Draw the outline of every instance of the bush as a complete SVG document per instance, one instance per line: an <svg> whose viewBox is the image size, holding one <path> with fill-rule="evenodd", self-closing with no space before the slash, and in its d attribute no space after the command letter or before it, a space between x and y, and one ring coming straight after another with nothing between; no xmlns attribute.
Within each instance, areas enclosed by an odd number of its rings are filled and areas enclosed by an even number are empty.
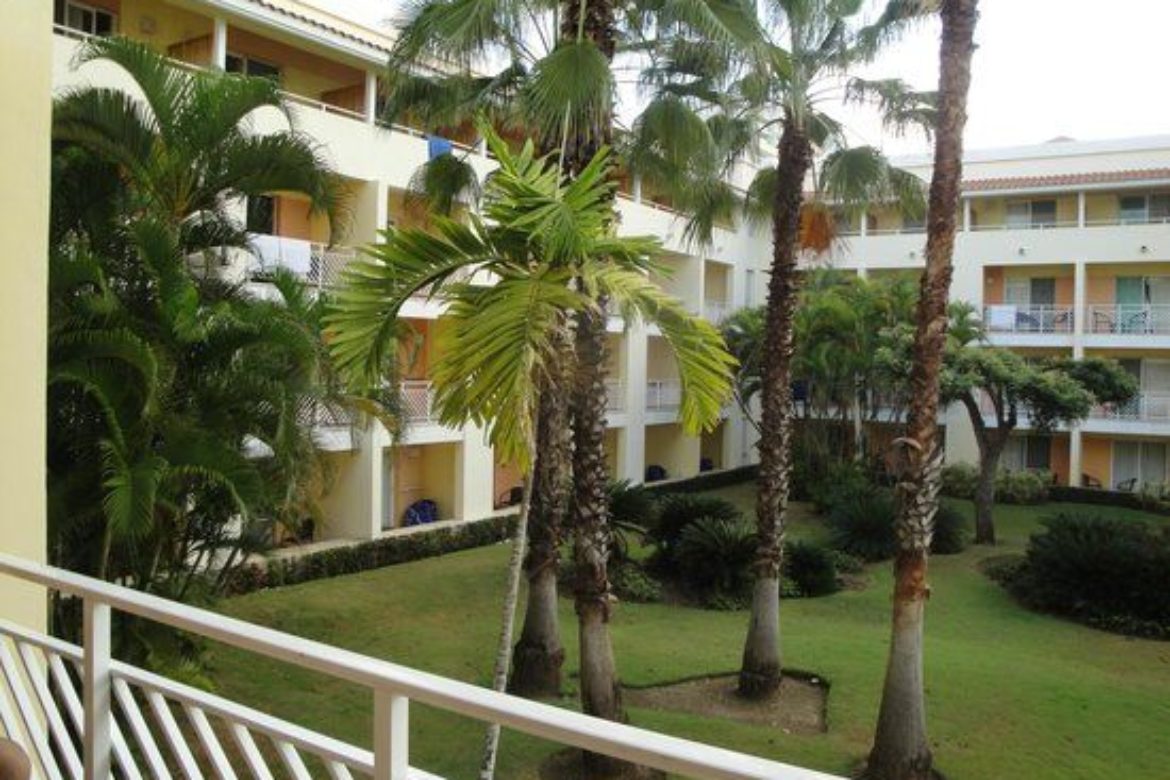
<svg viewBox="0 0 1170 780"><path fill-rule="evenodd" d="M943 502L935 516L935 524L931 547L931 553L942 555L956 554L962 552L966 546L966 531L968 523L966 516L954 506Z"/></svg>
<svg viewBox="0 0 1170 780"><path fill-rule="evenodd" d="M660 583L644 571L641 566L631 562L624 562L610 568L609 574L613 591L618 598L625 601L643 603L654 603L662 600L662 589Z"/></svg>
<svg viewBox="0 0 1170 780"><path fill-rule="evenodd" d="M999 577L1017 598L1034 609L1061 614L1100 628L1127 634L1170 639L1170 530L1155 532L1143 523L1089 514L1062 513L1043 521L1045 530L1030 537L1024 561L1018 567L999 572Z"/></svg>
<svg viewBox="0 0 1170 780"><path fill-rule="evenodd" d="M812 597L827 595L838 591L840 587L838 581L834 552L828 549L808 542L795 541L785 544L783 571L784 577L791 580L799 596Z"/></svg>
<svg viewBox="0 0 1170 780"><path fill-rule="evenodd" d="M1048 489L1052 482L1052 476L1050 472L1044 471L1001 471L996 478L996 498L997 502L1008 504L1040 504L1048 499Z"/></svg>
<svg viewBox="0 0 1170 780"><path fill-rule="evenodd" d="M977 465L965 462L958 462L945 465L942 471L942 484L941 491L943 495L959 499L973 500L979 478L980 469Z"/></svg>
<svg viewBox="0 0 1170 780"><path fill-rule="evenodd" d="M860 492L841 497L830 510L827 518L833 547L865 561L879 561L893 556L895 549L894 525L895 517L895 505L890 491L870 488Z"/></svg>
<svg viewBox="0 0 1170 780"><path fill-rule="evenodd" d="M857 464L850 462L838 462L829 466L824 476L809 486L809 497L818 513L831 513L836 505L853 501L859 496L873 491L873 485L865 471Z"/></svg>
<svg viewBox="0 0 1170 780"><path fill-rule="evenodd" d="M613 523L634 525L649 528L655 524L656 512L656 504L654 496L643 485L633 485L628 480L610 481L607 488L610 516Z"/></svg>
<svg viewBox="0 0 1170 780"><path fill-rule="evenodd" d="M668 555L680 538L685 528L699 519L706 518L728 521L742 521L742 514L736 506L727 500L715 496L696 494L667 494L660 499L656 521L649 534L650 538L666 551Z"/></svg>
<svg viewBox="0 0 1170 780"><path fill-rule="evenodd" d="M701 594L710 596L717 595L735 598L745 596L752 580L751 567L756 551L756 538L751 525L738 516L734 519L711 517L701 517L683 528L679 536L673 558L677 573L685 585Z"/></svg>
<svg viewBox="0 0 1170 780"><path fill-rule="evenodd" d="M507 515L405 535L387 537L350 546L333 548L290 558L268 560L264 563L237 567L225 589L226 595L237 595L269 587L277 587L363 571L492 544L510 539L516 515Z"/></svg>

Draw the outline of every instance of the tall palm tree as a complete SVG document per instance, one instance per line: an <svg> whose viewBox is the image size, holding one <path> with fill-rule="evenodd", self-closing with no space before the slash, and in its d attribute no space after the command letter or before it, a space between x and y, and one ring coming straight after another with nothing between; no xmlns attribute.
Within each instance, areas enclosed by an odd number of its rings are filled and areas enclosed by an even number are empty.
<svg viewBox="0 0 1170 780"><path fill-rule="evenodd" d="M679 362L684 394L680 415L686 430L695 431L714 424L730 386L732 361L714 328L657 288L646 277L649 256L659 248L656 238L612 236L609 225L613 187L608 151L600 148L575 176L565 178L555 161L537 157L531 142L516 156L488 128L483 128L501 168L486 183L484 216L472 215L466 224L437 216L430 232L414 229L388 231L385 240L372 248L370 257L352 264L328 321L334 355L341 370L359 385L375 379L383 355L393 352L390 324L411 295L434 288L447 304L451 335L433 373L439 419L456 426L471 421L486 428L489 440L504 459L528 471L535 458L542 398L552 384L547 374L558 369L563 316L595 311L600 297L659 326ZM500 687L508 665L510 622L518 592L518 578L510 579L496 680ZM470 269L488 271L500 280L489 288L451 281L454 273ZM524 529L532 504L525 500L519 529ZM494 743L489 741L486 775L494 764ZM513 549L515 563L523 545L519 536Z"/></svg>
<svg viewBox="0 0 1170 780"><path fill-rule="evenodd" d="M939 104L927 226L926 266L921 278L910 381L912 396L907 434L901 444L901 471L897 486L898 512L896 523L898 550L895 558L891 644L874 743L868 759L867 776L876 780L925 780L933 776L931 752L927 736L923 682L923 632L926 600L928 555L941 482L942 452L938 435L939 384L946 344L947 310L962 172L963 134L966 118L978 0L942 0L940 12L942 23L940 55Z"/></svg>
<svg viewBox="0 0 1170 780"><path fill-rule="evenodd" d="M822 109L829 99L871 101L894 126L930 118L932 95L913 92L897 81L868 82L855 79L840 87L850 69L870 60L900 22L921 11L920 4L892 0L875 25L860 25L861 3L841 0L773 0L767 3L700 4L708 13L683 15L670 4L657 18L660 37L645 78L657 88L658 96L636 125L630 164L680 196L679 205L695 214L687 231L699 241L707 241L715 224L732 216L737 198L726 177L741 161L753 159L756 140L779 131L773 165L760 170L747 192L748 211L765 217L771 225L772 254L760 366L761 409L757 506L757 549L752 607L739 678L739 691L745 696L765 696L779 689L781 666L779 643L779 588L785 519L791 470L793 323L798 293L797 257L802 248L824 250L832 234L827 206L809 208L804 193L811 177L814 191L852 206L885 201L913 202L921 187L913 177L890 166L876 150L868 147L846 148L842 126ZM813 166L817 152L827 155L819 172Z"/></svg>
<svg viewBox="0 0 1170 780"><path fill-rule="evenodd" d="M562 169L571 175L584 168L597 148L610 142L615 81L612 66L617 32L610 3L552 3L529 0L429 0L414 7L405 18L391 60L392 93L386 109L391 118L418 123L433 131L465 130L477 115L486 116L507 138L533 137L539 156L556 152ZM606 404L596 349L579 375L572 325L566 317L555 334L560 358L555 369L547 372L537 431L539 457L534 472L532 545L524 564L529 586L523 633L517 646L512 690L525 695L557 695L561 689L562 648L557 607L558 551L570 508L570 485L582 485L590 491L592 508L604 497L604 474L594 469L585 479L573 479L574 457L603 465L602 438L592 434ZM465 159L445 154L428 162L411 183L435 209L447 209L454 193L475 193L474 175ZM584 440L574 447L576 426L570 409L584 409L589 422ZM586 312L578 316L592 328L587 344L598 345L597 321ZM437 73L420 73L420 66L438 61L450 66ZM605 522L594 510L584 521L589 526ZM591 539L595 533L574 534L577 541ZM574 391L587 386L594 397ZM601 714L606 707L586 707Z"/></svg>

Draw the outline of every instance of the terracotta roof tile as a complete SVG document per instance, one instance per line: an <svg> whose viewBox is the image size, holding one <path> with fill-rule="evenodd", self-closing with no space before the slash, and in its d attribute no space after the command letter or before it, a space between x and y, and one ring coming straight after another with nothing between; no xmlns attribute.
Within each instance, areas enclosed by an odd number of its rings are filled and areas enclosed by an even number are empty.
<svg viewBox="0 0 1170 780"><path fill-rule="evenodd" d="M326 22L326 11L319 16L311 13L302 13L292 3L278 2L273 2L269 0L249 0L254 4L276 12L334 34L346 39L389 53L391 49L387 42L379 39L384 37L373 31L366 35L361 34L357 25L344 27Z"/></svg>
<svg viewBox="0 0 1170 780"><path fill-rule="evenodd" d="M1139 182L1157 180L1170 180L1170 168L1152 168L1108 171L1089 173L1056 174L1052 175L974 179L963 181L963 191L968 193L1004 190L1019 190L1086 185Z"/></svg>

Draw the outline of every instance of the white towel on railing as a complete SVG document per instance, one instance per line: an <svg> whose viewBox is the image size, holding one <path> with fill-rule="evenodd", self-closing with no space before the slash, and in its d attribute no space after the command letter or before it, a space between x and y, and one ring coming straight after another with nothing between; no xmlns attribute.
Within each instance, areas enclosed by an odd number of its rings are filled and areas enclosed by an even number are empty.
<svg viewBox="0 0 1170 780"><path fill-rule="evenodd" d="M284 267L301 276L309 275L312 263L312 243L306 240L263 234L251 234L250 238L253 250L260 261L261 267L265 269Z"/></svg>
<svg viewBox="0 0 1170 780"><path fill-rule="evenodd" d="M1015 330L1017 310L1017 306L1013 305L993 305L988 307L988 320L987 324L990 330L997 331L1010 331Z"/></svg>

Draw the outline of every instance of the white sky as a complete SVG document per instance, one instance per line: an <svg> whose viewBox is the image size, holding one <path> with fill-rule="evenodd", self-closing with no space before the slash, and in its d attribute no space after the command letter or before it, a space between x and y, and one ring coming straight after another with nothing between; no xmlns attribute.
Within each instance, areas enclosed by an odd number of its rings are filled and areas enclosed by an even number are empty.
<svg viewBox="0 0 1170 780"><path fill-rule="evenodd" d="M966 137L967 149L1039 143L1061 135L1083 140L1170 133L1170 92L1165 85L1170 6L1165 0L1111 0L1105 5L1087 0L982 0ZM902 39L863 75L871 77L900 77L919 89L932 89L937 85L938 27L935 23L926 25ZM876 119L857 109L838 109L831 112L854 129L854 142L881 145L890 155L928 151L920 137L892 138L884 135ZM321 7L376 27L395 14L399 0L310 0Z"/></svg>

